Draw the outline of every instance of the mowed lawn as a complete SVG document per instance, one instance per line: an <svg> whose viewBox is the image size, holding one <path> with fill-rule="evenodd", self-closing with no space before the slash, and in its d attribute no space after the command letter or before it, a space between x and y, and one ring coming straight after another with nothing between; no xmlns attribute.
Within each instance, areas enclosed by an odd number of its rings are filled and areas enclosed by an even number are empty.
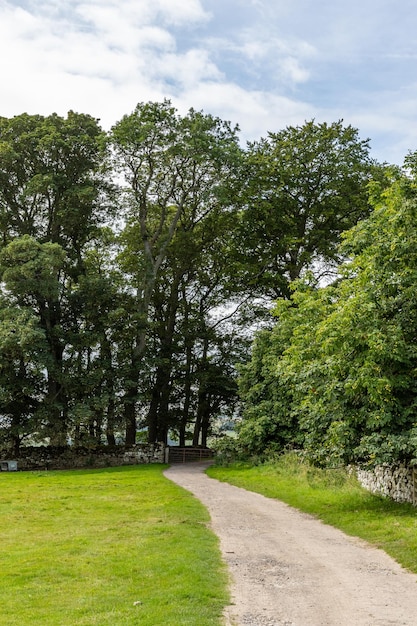
<svg viewBox="0 0 417 626"><path fill-rule="evenodd" d="M162 474L164 466L149 465L98 470L0 473L0 509L1 531L0 568L0 624L6 626L121 625L166 626L214 626L222 623L222 610L229 601L227 571L222 563L217 539L208 527L208 515L204 507L189 493L167 480Z"/></svg>

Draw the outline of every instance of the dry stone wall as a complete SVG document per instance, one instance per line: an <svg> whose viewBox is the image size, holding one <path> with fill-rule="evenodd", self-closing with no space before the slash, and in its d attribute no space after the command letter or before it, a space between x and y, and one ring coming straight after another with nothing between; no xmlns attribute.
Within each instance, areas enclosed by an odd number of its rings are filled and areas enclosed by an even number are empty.
<svg viewBox="0 0 417 626"><path fill-rule="evenodd" d="M416 505L415 469L401 465L396 466L378 466L371 470L357 469L357 473L358 479L362 486L373 493L377 493L388 497L398 502L408 502Z"/></svg>
<svg viewBox="0 0 417 626"><path fill-rule="evenodd" d="M145 464L150 463L165 463L165 444L160 444L140 444L129 447L122 446L94 448L50 447L31 447L21 448L19 456L0 455L0 460L8 460L12 458L16 461L18 470L25 470L34 471L70 469L100 468L116 466Z"/></svg>

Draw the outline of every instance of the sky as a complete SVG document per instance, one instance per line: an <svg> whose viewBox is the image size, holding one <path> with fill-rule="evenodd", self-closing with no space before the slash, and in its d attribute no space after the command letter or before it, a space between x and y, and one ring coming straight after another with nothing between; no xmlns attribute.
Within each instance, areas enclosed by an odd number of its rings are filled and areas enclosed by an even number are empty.
<svg viewBox="0 0 417 626"><path fill-rule="evenodd" d="M300 125L309 120L331 123L340 120L357 128L362 139L369 138L373 157L384 162L401 164L409 151L417 151L417 3L413 0L263 0L0 0L0 116L10 117L24 113L48 115L54 112L64 116L70 110L94 115L107 130L124 115L131 113L139 102L170 100L182 115L192 107L239 125L242 142L253 141L291 125Z"/></svg>

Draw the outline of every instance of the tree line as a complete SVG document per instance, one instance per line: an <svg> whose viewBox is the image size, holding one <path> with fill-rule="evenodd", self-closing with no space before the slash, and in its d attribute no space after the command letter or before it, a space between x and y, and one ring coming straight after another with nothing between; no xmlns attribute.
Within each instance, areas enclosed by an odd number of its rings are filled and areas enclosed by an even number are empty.
<svg viewBox="0 0 417 626"><path fill-rule="evenodd" d="M245 408L237 445L241 453L261 454L266 450L303 449L310 459L322 466L356 464L367 466L398 463L415 463L417 459L417 206L417 154L408 154L403 169L386 167L383 179L370 181L368 191L372 212L343 234L339 252L344 261L338 268L337 277L327 286L318 285L316 279L310 274L293 283L290 299L278 299L274 313L276 318L273 327L260 331L255 340L251 360L241 369L241 392Z"/></svg>
<svg viewBox="0 0 417 626"><path fill-rule="evenodd" d="M337 295L355 286L361 294L358 249L365 249L365 232L377 250L371 226L380 205L404 193L412 204L413 178L371 160L368 140L360 140L358 130L339 121L331 124L310 122L276 132L242 147L238 129L218 118L193 109L181 116L169 101L141 103L105 133L95 118L70 111L66 117L23 114L0 121L0 443L16 451L20 445L38 441L54 444L115 444L118 440L131 444L143 435L150 441L167 441L168 436L204 446L216 419L232 417L244 403L238 444L252 448L295 443L313 448L335 432L344 415L328 424L317 408L333 397L325 381L328 367L317 353L312 367L313 348L324 350L334 333L321 342L313 320L324 324L324 310L344 303L347 311L355 296ZM324 275L333 276L345 258L354 259L340 271L346 273L326 289L319 286ZM315 382L317 403L303 395L315 370L322 378ZM270 305L277 300L277 322L271 327ZM262 326L252 346L253 329Z"/></svg>

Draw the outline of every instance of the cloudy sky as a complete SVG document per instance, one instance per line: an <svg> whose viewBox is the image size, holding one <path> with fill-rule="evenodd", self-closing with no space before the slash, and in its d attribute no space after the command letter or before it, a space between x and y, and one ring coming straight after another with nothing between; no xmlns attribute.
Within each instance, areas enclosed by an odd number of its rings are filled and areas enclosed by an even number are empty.
<svg viewBox="0 0 417 626"><path fill-rule="evenodd" d="M242 141L258 139L267 133L311 119L330 122L341 119L359 129L362 138L370 138L374 157L380 160L400 164L409 150L417 150L417 3L413 0L351 0L347 2L339 0L0 0L0 115L10 117L24 112L46 114L54 112L64 115L70 109L99 117L106 129L141 102L169 98L182 114L192 106L240 125Z"/></svg>

